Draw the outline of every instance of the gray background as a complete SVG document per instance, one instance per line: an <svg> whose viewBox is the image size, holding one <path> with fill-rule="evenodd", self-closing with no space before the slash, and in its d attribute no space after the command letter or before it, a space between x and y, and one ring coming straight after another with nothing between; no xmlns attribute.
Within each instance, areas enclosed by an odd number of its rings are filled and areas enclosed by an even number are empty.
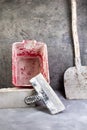
<svg viewBox="0 0 87 130"><path fill-rule="evenodd" d="M69 67L74 65L73 58L73 44L71 34L71 28L70 21L71 23L70 16L70 1L68 0L0 0L0 87L12 87L11 78L11 50L12 44L16 41L21 41L24 39L36 39L37 41L41 41L46 43L48 47L49 62L50 76L51 80L51 84L54 89L62 88L63 90L63 75L66 69ZM87 66L87 42L86 44L87 36L87 0L77 0L78 10L78 27L80 43L81 51L82 64Z"/></svg>

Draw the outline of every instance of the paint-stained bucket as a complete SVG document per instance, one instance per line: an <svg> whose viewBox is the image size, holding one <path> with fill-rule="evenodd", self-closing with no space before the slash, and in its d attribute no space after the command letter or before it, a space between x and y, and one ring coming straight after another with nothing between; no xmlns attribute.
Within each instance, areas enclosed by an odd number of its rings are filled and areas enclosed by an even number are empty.
<svg viewBox="0 0 87 130"><path fill-rule="evenodd" d="M47 81L48 82L50 82L49 75L48 58L47 47L45 43L38 42L34 40L22 40L24 41L20 42L13 43L12 48L12 80L13 84L17 87L29 87L32 85L29 82L29 80L35 76L40 73L42 73L44 77Z"/></svg>

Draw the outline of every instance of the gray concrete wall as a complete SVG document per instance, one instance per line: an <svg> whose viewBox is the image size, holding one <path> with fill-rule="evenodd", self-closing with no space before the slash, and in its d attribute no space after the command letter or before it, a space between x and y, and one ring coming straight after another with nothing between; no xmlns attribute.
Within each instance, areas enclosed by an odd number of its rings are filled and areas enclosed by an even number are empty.
<svg viewBox="0 0 87 130"><path fill-rule="evenodd" d="M51 84L54 89L63 88L63 75L66 69L69 67L74 65L73 58L73 44L71 35L70 16L70 0L0 0L0 87L12 87L11 78L11 46L13 42L17 41L21 41L24 39L36 39L37 41L41 41L46 43L48 47L49 63L50 72ZM87 65L87 13L87 0L77 0L78 8L78 27L81 50L82 65Z"/></svg>

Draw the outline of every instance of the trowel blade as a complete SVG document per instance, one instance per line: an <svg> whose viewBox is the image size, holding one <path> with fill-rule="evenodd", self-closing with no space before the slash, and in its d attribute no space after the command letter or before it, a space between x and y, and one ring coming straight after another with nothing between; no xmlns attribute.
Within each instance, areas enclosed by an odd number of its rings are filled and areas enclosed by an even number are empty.
<svg viewBox="0 0 87 130"><path fill-rule="evenodd" d="M50 86L45 79L41 73L39 74L30 80L30 82L38 94L38 95L43 101L46 105L49 110L50 110L51 114L56 114L64 110L65 108L65 107L61 101Z"/></svg>

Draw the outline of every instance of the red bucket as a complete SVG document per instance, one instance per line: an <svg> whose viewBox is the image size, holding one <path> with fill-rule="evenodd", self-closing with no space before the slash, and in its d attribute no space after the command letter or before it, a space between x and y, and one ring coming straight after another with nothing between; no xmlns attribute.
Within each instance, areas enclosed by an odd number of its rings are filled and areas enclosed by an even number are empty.
<svg viewBox="0 0 87 130"><path fill-rule="evenodd" d="M22 40L24 41L20 42L13 43L12 48L12 83L17 87L22 87L22 88L26 87L30 88L31 84L30 85L29 80L35 76L40 73L42 73L44 77L47 81L49 84L50 80L49 77L49 73L48 60L47 47L45 43L38 42L34 40L33 41L31 40Z"/></svg>

